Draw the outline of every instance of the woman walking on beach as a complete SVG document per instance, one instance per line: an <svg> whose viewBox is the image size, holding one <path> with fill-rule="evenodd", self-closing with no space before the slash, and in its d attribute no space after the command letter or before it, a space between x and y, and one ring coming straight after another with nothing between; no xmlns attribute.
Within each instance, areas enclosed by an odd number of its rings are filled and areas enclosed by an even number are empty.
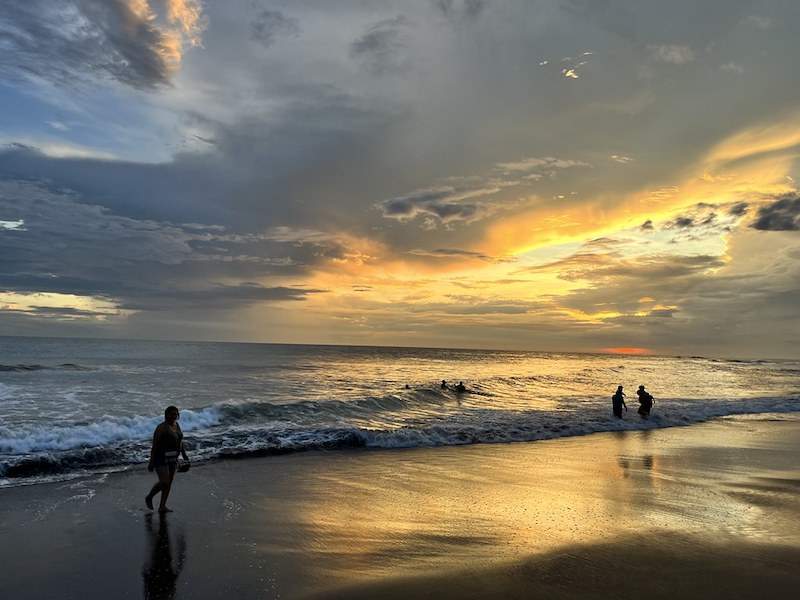
<svg viewBox="0 0 800 600"><path fill-rule="evenodd" d="M145 498L146 508L153 509L153 499L156 494L161 492L159 508L160 513L172 512L166 504L177 467L179 454L183 456L187 468L189 460L183 445L183 435L178 422L179 412L176 406L168 406L165 411L165 420L157 426L154 432L148 469L151 473L154 469L159 479Z"/></svg>

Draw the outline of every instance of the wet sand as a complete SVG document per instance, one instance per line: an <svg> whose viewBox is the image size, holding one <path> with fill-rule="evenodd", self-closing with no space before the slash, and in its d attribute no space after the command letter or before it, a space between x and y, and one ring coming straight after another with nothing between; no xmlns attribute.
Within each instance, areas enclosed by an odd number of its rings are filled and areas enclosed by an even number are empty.
<svg viewBox="0 0 800 600"><path fill-rule="evenodd" d="M530 443L386 451L354 450L225 461L198 466L178 478L169 504L177 511L162 519L146 510L142 499L155 478L143 470L52 484L0 490L0 588L3 598L446 598L741 598L794 596L800 586L800 415L781 415L779 421L764 417L736 417L684 428L602 434Z"/></svg>

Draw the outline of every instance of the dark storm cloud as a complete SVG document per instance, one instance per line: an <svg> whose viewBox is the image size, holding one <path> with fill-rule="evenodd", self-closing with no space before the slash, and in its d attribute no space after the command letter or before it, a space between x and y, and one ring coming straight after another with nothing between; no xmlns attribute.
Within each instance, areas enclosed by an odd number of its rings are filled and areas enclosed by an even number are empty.
<svg viewBox="0 0 800 600"><path fill-rule="evenodd" d="M245 282L237 285L214 285L203 289L165 290L145 290L137 297L125 298L120 304L120 308L145 311L162 310L168 311L187 308L208 310L213 309L225 310L255 303L281 301L298 301L306 299L307 295L326 292L325 290L282 286L266 287L256 283Z"/></svg>
<svg viewBox="0 0 800 600"><path fill-rule="evenodd" d="M5 0L0 15L0 72L11 78L34 76L61 84L70 84L92 76L109 77L136 88L149 88L168 83L176 64L181 59L176 30L165 30L157 22L134 10L131 3L124 0L67 0L60 2L45 0Z"/></svg>
<svg viewBox="0 0 800 600"><path fill-rule="evenodd" d="M800 230L800 197L796 196L786 196L766 205L760 207L756 217L751 226L755 229L769 231L796 231Z"/></svg>
<svg viewBox="0 0 800 600"><path fill-rule="evenodd" d="M165 310L188 306L211 309L262 302L303 299L308 295L322 290L291 286L253 284L252 278L285 277L303 273L306 268L323 260L346 256L348 251L337 239L329 238L288 240L266 234L238 234L196 224L185 227L170 223L119 216L102 207L81 202L76 194L51 190L33 182L0 182L0 215L24 221L26 227L4 231L0 237L0 290L22 293L46 292L108 298L121 307L139 310Z"/></svg>
<svg viewBox="0 0 800 600"><path fill-rule="evenodd" d="M287 86L274 92L279 99L268 115L243 115L231 122L224 122L193 114L185 115L189 122L208 130L215 141L202 152L177 154L172 160L156 164L79 158L59 158L48 156L34 148L16 144L0 149L0 179L39 179L43 173L55 184L72 190L124 216L174 222L196 221L239 228L259 229L273 225L317 225L341 214L342 205L334 206L329 202L331 189L315 190L330 176L339 179L346 169L360 172L369 158L366 144L372 136L382 136L396 117L387 106L378 108L329 85ZM335 172L327 173L323 164L334 154L340 157ZM313 178L300 175L318 164Z"/></svg>
<svg viewBox="0 0 800 600"><path fill-rule="evenodd" d="M251 38L256 41L267 47L273 45L280 36L291 37L299 35L300 31L299 21L294 18L286 16L281 12L276 10L262 9L256 16L251 24Z"/></svg>
<svg viewBox="0 0 800 600"><path fill-rule="evenodd" d="M406 45L406 32L409 26L409 20L401 15L393 18L382 20L370 26L364 34L353 42L350 47L350 55L359 62L370 72L377 75L389 72L402 71L408 66L402 56L402 52Z"/></svg>

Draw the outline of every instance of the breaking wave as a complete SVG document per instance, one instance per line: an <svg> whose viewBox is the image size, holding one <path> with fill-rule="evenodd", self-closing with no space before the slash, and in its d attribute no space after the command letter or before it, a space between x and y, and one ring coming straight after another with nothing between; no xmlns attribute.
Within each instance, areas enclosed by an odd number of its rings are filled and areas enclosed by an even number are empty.
<svg viewBox="0 0 800 600"><path fill-rule="evenodd" d="M403 394L369 397L348 401L302 402L282 404L251 402L215 404L202 409L181 411L181 422L193 460L247 457L310 450L331 450L347 448L412 448L484 443L525 442L601 432L649 429L686 425L731 415L800 412L800 396L708 400L668 399L659 400L650 419L642 420L632 410L624 421L613 418L608 407L594 399L573 399L566 408L555 410L515 410L459 406L453 394L435 389L425 389ZM90 423L39 424L0 428L0 479L0 485L13 485L24 479L59 476L101 469L120 468L145 462L153 429L162 419L148 416L106 417Z"/></svg>

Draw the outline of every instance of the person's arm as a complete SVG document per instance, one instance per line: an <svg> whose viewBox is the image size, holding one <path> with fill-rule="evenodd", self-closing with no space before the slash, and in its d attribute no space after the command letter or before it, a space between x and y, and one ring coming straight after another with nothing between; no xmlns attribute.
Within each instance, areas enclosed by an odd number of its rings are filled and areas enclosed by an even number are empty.
<svg viewBox="0 0 800 600"><path fill-rule="evenodd" d="M181 435L180 450L183 459L189 462L189 459L185 450L185 448L183 440L183 434L181 429L179 425L176 424Z"/></svg>
<svg viewBox="0 0 800 600"><path fill-rule="evenodd" d="M154 431L149 460L148 465L148 470L152 471L154 467L154 462L157 449L160 431L160 424Z"/></svg>

